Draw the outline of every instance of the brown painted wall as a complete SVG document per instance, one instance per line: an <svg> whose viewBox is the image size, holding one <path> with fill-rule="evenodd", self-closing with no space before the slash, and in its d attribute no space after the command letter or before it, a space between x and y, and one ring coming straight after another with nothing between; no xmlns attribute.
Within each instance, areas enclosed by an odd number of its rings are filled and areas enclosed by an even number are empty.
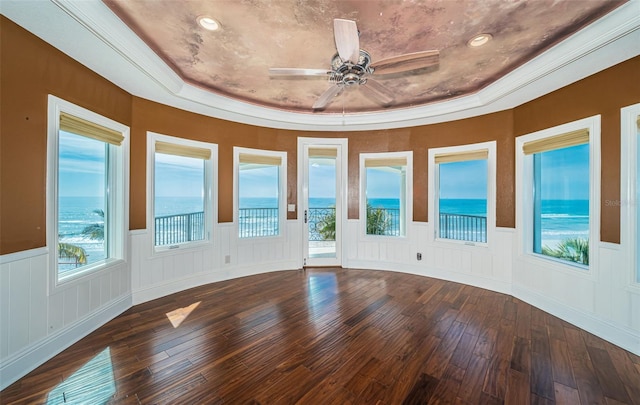
<svg viewBox="0 0 640 405"><path fill-rule="evenodd" d="M161 134L218 144L219 161L218 166L219 173L218 180L218 217L219 222L231 222L233 218L233 147L237 146L268 150L287 151L288 166L287 170L289 187L287 199L289 203L296 203L296 170L297 140L295 132L272 129L236 123L204 116L134 97L133 102L133 122L131 131L130 229L146 229L146 133L149 131ZM289 217L295 219L295 213L289 213Z"/></svg>
<svg viewBox="0 0 640 405"><path fill-rule="evenodd" d="M0 16L1 71L0 180L0 255L45 246L46 240L45 218L47 94L53 94L113 119L131 127L130 229L146 229L146 131L216 143L219 148L219 222L231 222L233 217L233 146L286 151L288 155L288 203L297 203L297 136L349 138L348 218L358 218L359 181L359 154L367 152L400 151L412 150L414 154L414 221L427 221L427 148L497 140L497 227L515 227L515 136L595 114L602 114L603 158L603 200L619 200L619 107L640 102L640 80L636 80L640 71L640 57L624 63L514 109L448 123L388 130L347 133L279 130L235 123L191 113L132 96ZM619 209L603 203L602 228L603 241L619 242ZM291 220L296 218L296 212L287 214Z"/></svg>
<svg viewBox="0 0 640 405"><path fill-rule="evenodd" d="M514 135L518 136L598 114L601 114L601 159L602 163L601 178L601 241L620 243L620 237L620 108L640 102L640 56L625 62L520 106L514 109Z"/></svg>
<svg viewBox="0 0 640 405"><path fill-rule="evenodd" d="M0 125L0 254L8 253L46 246L47 95L52 94L127 125L131 124L131 96L126 92L26 31L0 15L0 98L1 102Z"/></svg>
<svg viewBox="0 0 640 405"><path fill-rule="evenodd" d="M498 175L500 184L513 184L513 159L511 111L503 112L440 125L377 131L337 133L331 132L296 131L272 129L236 123L203 116L134 97L131 151L131 194L130 223L131 229L145 229L146 222L146 131L218 144L219 154L218 214L220 222L231 222L233 218L233 147L238 146L271 150L287 151L288 156L288 182L287 203L297 204L297 137L334 137L347 138L349 143L348 219L358 219L359 183L359 154L370 152L401 151L414 150L414 220L426 222L427 218L427 149L431 147L458 145L497 139L501 150L503 144L511 144L501 165L504 169ZM504 203L499 209L498 226L514 227L513 196L501 196ZM287 214L291 220L296 218L296 212Z"/></svg>

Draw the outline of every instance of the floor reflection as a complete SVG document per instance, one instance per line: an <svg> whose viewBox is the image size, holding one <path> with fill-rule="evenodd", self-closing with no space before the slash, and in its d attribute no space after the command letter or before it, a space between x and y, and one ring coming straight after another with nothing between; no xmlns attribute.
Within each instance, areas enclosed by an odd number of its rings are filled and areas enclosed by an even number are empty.
<svg viewBox="0 0 640 405"><path fill-rule="evenodd" d="M165 314L175 329L191 314L191 313L200 303L200 301L190 305L186 307L179 308Z"/></svg>
<svg viewBox="0 0 640 405"><path fill-rule="evenodd" d="M110 350L108 347L93 358L77 371L56 387L47 395L47 405L62 404L93 404L97 405L106 404L116 392Z"/></svg>
<svg viewBox="0 0 640 405"><path fill-rule="evenodd" d="M332 272L315 272L308 275L308 291L307 300L311 318L316 319L325 313L327 307L332 307L336 302L338 291L338 286L336 274Z"/></svg>

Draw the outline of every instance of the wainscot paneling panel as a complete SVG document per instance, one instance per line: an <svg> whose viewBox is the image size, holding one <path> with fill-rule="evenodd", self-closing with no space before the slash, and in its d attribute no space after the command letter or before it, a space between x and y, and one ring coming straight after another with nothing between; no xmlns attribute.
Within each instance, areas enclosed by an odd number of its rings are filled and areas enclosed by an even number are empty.
<svg viewBox="0 0 640 405"><path fill-rule="evenodd" d="M9 350L8 340L11 309L10 290L11 292L10 279L10 264L0 264L0 359L8 358Z"/></svg>
<svg viewBox="0 0 640 405"><path fill-rule="evenodd" d="M29 341L29 321L31 312L38 309L34 308L30 301L32 296L30 289L30 270L32 260L20 260L10 264L9 268L10 278L10 299L11 311L8 324L9 332L8 338L9 348L9 353L15 353L28 345Z"/></svg>
<svg viewBox="0 0 640 405"><path fill-rule="evenodd" d="M153 254L151 236L148 232L140 230L131 233L131 250L133 303L137 304L200 285L263 272L298 268L298 258L302 256L298 246L300 229L297 221L286 221L286 228L280 237L240 240L235 233L237 228L232 224L221 224L215 227L213 244L203 245Z"/></svg>
<svg viewBox="0 0 640 405"><path fill-rule="evenodd" d="M617 246L606 243L595 243L597 261L591 265L590 274L585 271L562 268L551 260L533 259L521 253L514 258L512 287L514 296L567 321L640 356L640 324L637 320L640 316L640 300L637 293L628 287L628 283L620 280L620 272L628 274L628 266L623 253Z"/></svg>
<svg viewBox="0 0 640 405"><path fill-rule="evenodd" d="M129 265L125 260L99 272L73 282L63 288L58 288L51 291L48 285L48 277L49 249L43 248L2 256L0 262L0 288L2 308L0 313L0 389L4 388L36 367L121 313L131 306L130 278Z"/></svg>
<svg viewBox="0 0 640 405"><path fill-rule="evenodd" d="M450 243L432 240L433 230L429 224L413 222L408 225L406 238L380 238L364 236L361 231L359 220L349 220L347 228L346 249L347 257L344 267L377 269L399 271L465 283L501 292L510 293L511 260L514 234L513 230L495 232L500 234L490 246L469 246L462 243ZM498 261L495 252L505 253ZM417 253L422 254L422 260L417 260ZM497 271L494 265L497 261L499 265Z"/></svg>

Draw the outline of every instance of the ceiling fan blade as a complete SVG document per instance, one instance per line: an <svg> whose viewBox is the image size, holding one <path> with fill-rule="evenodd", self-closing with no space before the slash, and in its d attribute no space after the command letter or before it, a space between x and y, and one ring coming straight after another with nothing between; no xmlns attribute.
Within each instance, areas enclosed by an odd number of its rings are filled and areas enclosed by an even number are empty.
<svg viewBox="0 0 640 405"><path fill-rule="evenodd" d="M331 73L331 71L326 69L315 69L293 68L269 68L269 75L274 76L329 76Z"/></svg>
<svg viewBox="0 0 640 405"><path fill-rule="evenodd" d="M395 101L395 97L391 91L380 83L370 78L368 78L366 82L360 86L363 91L377 102L383 106L387 106L391 104Z"/></svg>
<svg viewBox="0 0 640 405"><path fill-rule="evenodd" d="M336 48L341 59L346 62L348 61L355 64L358 62L360 53L359 37L357 27L355 21L342 19L334 19L334 33Z"/></svg>
<svg viewBox="0 0 640 405"><path fill-rule="evenodd" d="M336 96L340 94L345 87L337 84L335 84L328 89L317 99L312 108L315 110L321 110L325 108L332 100Z"/></svg>
<svg viewBox="0 0 640 405"><path fill-rule="evenodd" d="M436 65L439 63L439 51L436 50L424 51L406 54L384 59L371 65L375 74L388 74L404 72L428 67Z"/></svg>

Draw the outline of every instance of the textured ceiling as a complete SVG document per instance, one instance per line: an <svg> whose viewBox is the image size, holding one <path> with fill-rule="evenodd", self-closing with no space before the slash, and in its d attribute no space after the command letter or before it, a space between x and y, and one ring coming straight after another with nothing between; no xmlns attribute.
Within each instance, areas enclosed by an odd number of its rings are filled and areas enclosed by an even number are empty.
<svg viewBox="0 0 640 405"><path fill-rule="evenodd" d="M447 0L441 1L349 0L105 0L105 4L124 22L185 81L218 94L261 106L297 112L312 112L312 105L330 85L326 78L313 77L295 78L270 77L268 69L272 67L328 69L336 49L333 34L333 18L354 19L360 33L360 48L369 52L373 62L401 54L435 49L440 51L440 63L436 67L375 77L396 96L392 105L383 107L371 100L356 85L336 97L322 113L375 111L423 105L475 93L625 2L616 0ZM480 48L467 47L467 41L478 33L490 33L494 39ZM216 31L206 31L197 24L197 18L204 15L215 18L222 27Z"/></svg>

